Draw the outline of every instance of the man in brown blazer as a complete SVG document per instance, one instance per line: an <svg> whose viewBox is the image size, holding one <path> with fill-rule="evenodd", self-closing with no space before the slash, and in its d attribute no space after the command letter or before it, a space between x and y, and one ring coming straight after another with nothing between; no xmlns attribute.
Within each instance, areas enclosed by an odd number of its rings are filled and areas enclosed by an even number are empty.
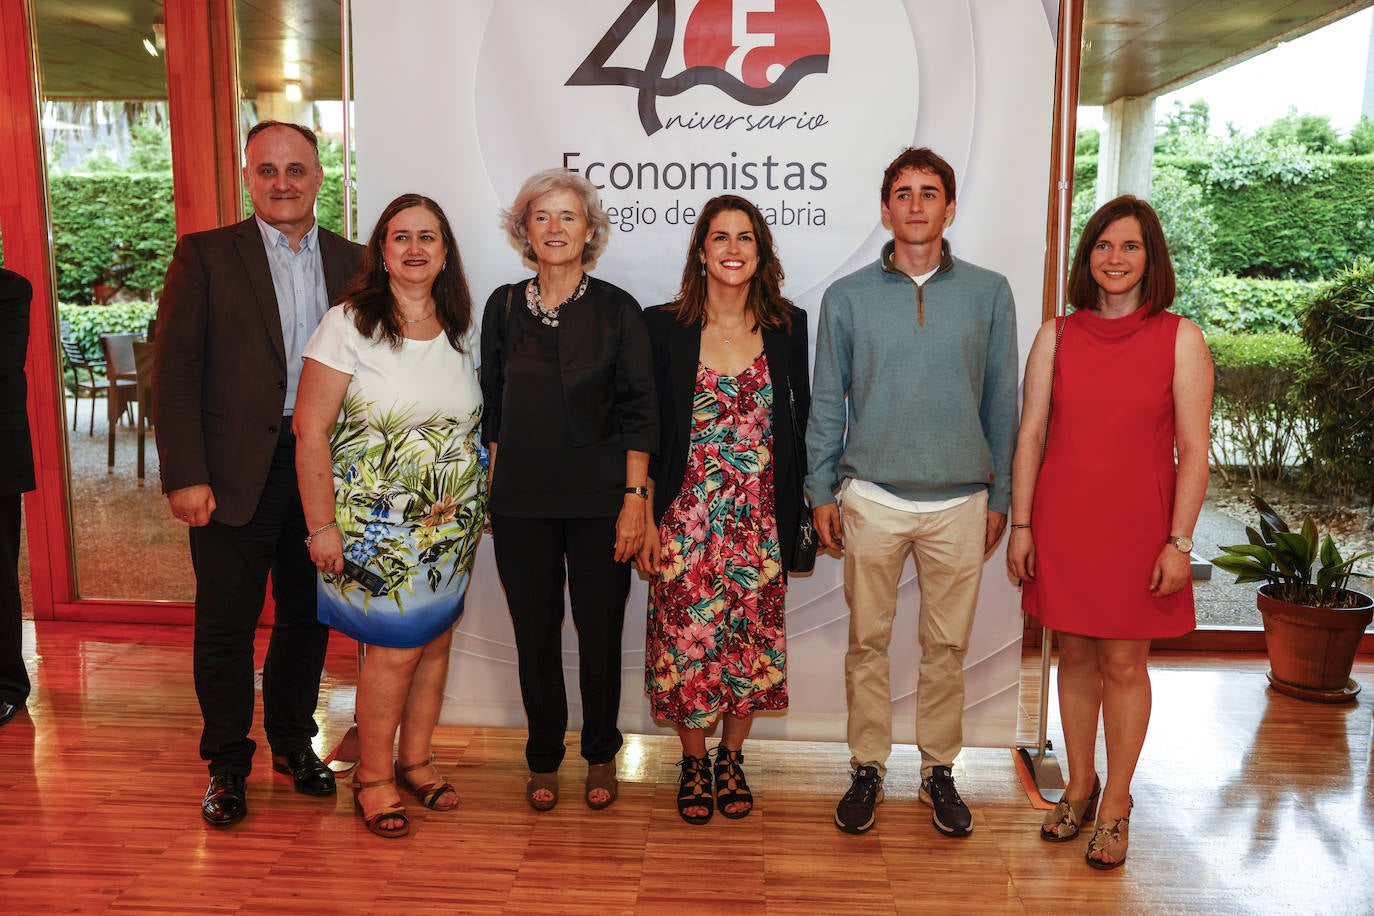
<svg viewBox="0 0 1374 916"><path fill-rule="evenodd" d="M32 290L29 281L19 274L0 268L0 726L7 724L25 705L31 688L22 653L22 603L17 568L19 549L22 493L36 488L26 405L26 353L29 336L29 313Z"/></svg>
<svg viewBox="0 0 1374 916"><path fill-rule="evenodd" d="M313 206L323 179L315 134L300 125L269 121L256 124L247 137L243 174L255 215L235 225L184 236L176 247L159 306L154 381L157 438L163 487L173 514L190 526L190 550L197 583L194 644L194 678L204 724L199 750L212 778L201 805L204 820L221 827L236 823L246 814L246 783L256 745L249 736L254 706L254 637L270 571L276 614L263 670L264 725L275 771L292 776L296 790L312 795L333 795L335 778L310 747L317 728L313 719L329 631L316 620L316 576L305 545L307 534L296 479L291 419L304 345L358 266L362 247L317 226Z"/></svg>

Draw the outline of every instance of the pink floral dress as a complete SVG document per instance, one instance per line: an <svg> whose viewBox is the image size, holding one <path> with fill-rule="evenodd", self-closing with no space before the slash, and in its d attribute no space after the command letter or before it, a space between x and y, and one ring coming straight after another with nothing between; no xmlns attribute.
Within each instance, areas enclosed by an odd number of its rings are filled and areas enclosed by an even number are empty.
<svg viewBox="0 0 1374 916"><path fill-rule="evenodd" d="M709 728L723 711L740 718L758 710L786 709L784 600L785 590L775 516L772 453L773 390L764 354L736 378L699 365L696 377L690 455L681 491L669 506L660 525L661 567L650 588L646 658L646 688L655 717L693 728Z"/></svg>

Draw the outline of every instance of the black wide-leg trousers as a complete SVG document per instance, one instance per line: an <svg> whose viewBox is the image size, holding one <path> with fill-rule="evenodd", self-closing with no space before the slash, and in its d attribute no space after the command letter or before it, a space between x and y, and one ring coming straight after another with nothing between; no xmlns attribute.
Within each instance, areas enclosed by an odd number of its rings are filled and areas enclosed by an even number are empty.
<svg viewBox="0 0 1374 916"><path fill-rule="evenodd" d="M249 736L254 708L254 636L263 605L269 571L275 605L274 620L263 670L264 728L272 752L282 754L308 747L318 730L314 719L329 630L316 619L316 572L303 541L307 533L295 472L295 441L287 419L281 428L267 481L253 518L241 528L212 521L205 527L190 528L190 547L197 585L193 657L195 687L204 722L199 751L213 775L250 773L256 744Z"/></svg>
<svg viewBox="0 0 1374 916"><path fill-rule="evenodd" d="M612 761L624 741L617 725L621 682L621 639L630 581L630 564L613 562L616 518L570 519L530 519L494 514L492 521L495 558L514 627L521 692L529 727L525 758L531 771L544 773L558 770L564 757L568 710L562 663L562 633L565 577L579 647L579 677L583 714L581 754L591 766Z"/></svg>

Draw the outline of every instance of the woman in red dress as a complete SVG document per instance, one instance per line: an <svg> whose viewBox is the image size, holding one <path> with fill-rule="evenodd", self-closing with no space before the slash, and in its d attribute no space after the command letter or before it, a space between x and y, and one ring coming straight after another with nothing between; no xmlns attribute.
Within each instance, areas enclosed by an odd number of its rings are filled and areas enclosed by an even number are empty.
<svg viewBox="0 0 1374 916"><path fill-rule="evenodd" d="M1167 311L1174 298L1175 280L1161 226L1149 204L1127 194L1108 203L1089 218L1073 260L1067 289L1072 315L1046 323L1038 333L1027 362L1022 416L1014 465L1008 569L1023 585L1023 608L1058 633L1060 651L1057 685L1070 775L1063 799L1045 818L1040 836L1051 843L1072 840L1097 811L1096 829L1084 855L1096 869L1113 869L1126 861L1131 782L1147 730L1152 700L1147 661L1151 639L1182 635L1195 627L1190 561L1191 537L1206 491L1213 368L1199 327ZM1101 785L1094 766L1099 710L1105 734L1108 781Z"/></svg>

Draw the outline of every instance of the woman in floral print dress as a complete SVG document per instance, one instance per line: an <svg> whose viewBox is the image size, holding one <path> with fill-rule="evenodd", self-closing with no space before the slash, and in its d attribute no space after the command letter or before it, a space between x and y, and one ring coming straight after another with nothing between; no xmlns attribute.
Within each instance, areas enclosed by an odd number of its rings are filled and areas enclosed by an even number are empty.
<svg viewBox="0 0 1374 916"><path fill-rule="evenodd" d="M486 457L478 433L483 405L473 357L472 306L452 230L436 202L418 195L404 195L387 206L371 236L360 271L345 293L345 301L328 312L304 351L305 363L293 422L297 436L297 466L312 558L320 572L318 619L370 646L361 666L356 704L361 757L353 789L367 828L381 837L400 837L409 831L396 783L410 791L427 807L447 812L458 805L458 794L434 767L431 740L441 707L453 627L463 612L465 593L485 513ZM399 730L399 746L393 767L392 751Z"/></svg>
<svg viewBox="0 0 1374 916"><path fill-rule="evenodd" d="M715 808L731 819L746 816L754 803L742 770L742 747L755 711L787 708L783 557L789 555L799 516L802 451L793 428L803 428L809 399L806 315L781 296L782 271L763 215L746 199L726 194L708 201L696 226L678 300L648 310L645 317L654 351L662 443L650 466L653 520L639 565L651 574L645 680L654 715L676 725L684 748L678 813L691 824L706 823ZM705 732L723 717L724 721L712 781Z"/></svg>

